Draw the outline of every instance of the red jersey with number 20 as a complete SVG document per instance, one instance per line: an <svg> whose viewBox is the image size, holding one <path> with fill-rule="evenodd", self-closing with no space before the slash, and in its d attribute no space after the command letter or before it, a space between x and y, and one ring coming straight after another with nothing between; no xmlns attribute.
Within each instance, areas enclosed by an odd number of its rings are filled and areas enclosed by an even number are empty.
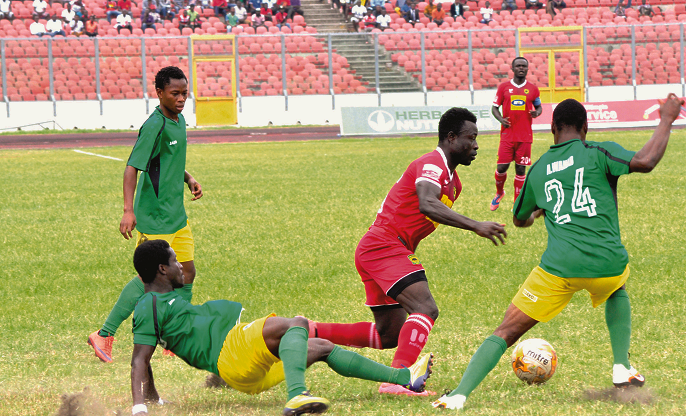
<svg viewBox="0 0 686 416"><path fill-rule="evenodd" d="M413 161L401 177L392 188L383 202L375 221L370 228L370 232L380 231L400 237L407 248L414 252L419 242L434 231L439 224L431 220L419 211L419 202L416 190L416 184L421 181L425 181L441 188L441 201L450 208L461 192L462 186L457 173L449 171L446 158L441 148L437 149Z"/></svg>
<svg viewBox="0 0 686 416"><path fill-rule="evenodd" d="M507 128L501 125L501 141L532 143L533 140L532 127L532 118L530 111L534 109L534 101L541 96L538 87L525 80L525 82L519 86L511 80L500 84L497 90L493 105L497 107L502 106L502 116L509 119L511 127Z"/></svg>

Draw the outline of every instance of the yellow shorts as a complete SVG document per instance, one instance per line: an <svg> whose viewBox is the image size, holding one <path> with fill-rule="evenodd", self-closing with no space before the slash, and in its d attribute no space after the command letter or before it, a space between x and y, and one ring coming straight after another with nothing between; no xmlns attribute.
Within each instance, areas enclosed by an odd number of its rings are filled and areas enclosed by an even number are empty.
<svg viewBox="0 0 686 416"><path fill-rule="evenodd" d="M192 261L194 260L194 242L193 237L189 223L187 220L187 225L175 233L173 234L164 234L160 235L146 234L138 232L138 235L136 247L143 242L150 240L164 240L168 242L176 254L177 256L177 260L182 263Z"/></svg>
<svg viewBox="0 0 686 416"><path fill-rule="evenodd" d="M225 340L217 363L220 377L230 386L239 391L250 394L256 394L267 390L283 381L285 378L282 361L271 353L266 346L262 333L266 319L277 315L272 313L266 317L247 323L239 324L230 330Z"/></svg>
<svg viewBox="0 0 686 416"><path fill-rule="evenodd" d="M588 291L594 308L602 304L617 290L624 285L629 276L629 268L628 264L623 273L618 276L602 278L562 278L548 273L538 266L532 271L511 302L529 317L541 322L547 322L561 312L571 299L574 293L584 289Z"/></svg>

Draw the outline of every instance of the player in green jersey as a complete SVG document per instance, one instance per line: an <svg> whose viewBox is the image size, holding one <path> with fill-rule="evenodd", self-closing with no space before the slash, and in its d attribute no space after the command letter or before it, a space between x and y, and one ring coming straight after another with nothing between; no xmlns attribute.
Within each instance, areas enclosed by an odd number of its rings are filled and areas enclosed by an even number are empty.
<svg viewBox="0 0 686 416"><path fill-rule="evenodd" d="M191 366L219 376L232 388L250 394L262 392L285 380L287 385L288 399L283 414L323 413L330 404L326 399L309 395L305 382L305 369L316 361L323 361L342 376L403 385L414 391L422 391L431 371L431 355L427 354L409 368L396 369L388 367L336 346L330 341L316 338L308 339L308 321L305 317L281 318L273 314L249 323L240 323L242 304L225 300L210 301L200 305L191 305L184 281L184 269L178 261L174 251L165 240L150 240L139 245L134 252L134 265L145 286L145 293L136 305L133 321L134 346L131 364L131 378L133 405L132 415L147 415L146 400L156 403L163 403L155 387L150 360L157 344L169 349Z"/></svg>
<svg viewBox="0 0 686 416"><path fill-rule="evenodd" d="M192 201L203 196L201 185L185 170L186 156L186 123L182 113L188 94L188 80L179 68L171 66L163 68L156 74L155 85L160 104L139 130L138 138L127 163L123 179L124 201L124 214L120 224L120 231L125 239L132 238L134 227L138 232L137 245L147 240L162 239L167 240L177 253L183 266L189 293L196 274L194 263L194 242L183 203L185 182L193 195ZM88 342L94 349L96 356L105 362L112 362L112 343L116 332L121 323L131 315L138 299L144 292L143 282L137 275L125 286L102 328L89 335ZM140 181L136 178L141 171Z"/></svg>
<svg viewBox="0 0 686 416"><path fill-rule="evenodd" d="M554 110L551 128L555 143L530 169L521 193L515 202L513 222L516 227L530 227L537 216L544 215L549 244L539 264L531 273L513 299L500 326L484 342L473 356L457 388L433 403L434 407L460 409L469 395L496 365L505 351L538 322L548 322L565 307L576 291L588 290L594 307L605 303L605 314L614 358L613 383L616 387L643 386L646 379L629 364L629 351L631 331L631 308L625 285L629 275L628 256L620 238L616 192L618 176L634 172L650 172L662 158L669 140L671 125L678 116L684 102L671 94L660 107L661 120L649 141L637 152L627 151L616 143L587 141L587 114L583 105L572 99L563 100Z"/></svg>

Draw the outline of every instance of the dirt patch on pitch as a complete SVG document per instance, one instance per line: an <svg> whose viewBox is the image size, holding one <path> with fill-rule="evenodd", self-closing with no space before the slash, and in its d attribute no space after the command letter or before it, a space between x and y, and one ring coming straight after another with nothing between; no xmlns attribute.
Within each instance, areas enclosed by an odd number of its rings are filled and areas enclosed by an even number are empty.
<svg viewBox="0 0 686 416"><path fill-rule="evenodd" d="M650 389L646 388L629 387L627 388L618 388L612 387L610 388L597 390L593 389L586 390L584 393L584 399L592 401L611 401L621 403L630 403L651 404L657 399L656 395Z"/></svg>
<svg viewBox="0 0 686 416"><path fill-rule="evenodd" d="M62 403L55 416L99 416L112 415L123 416L123 412L109 410L93 396L89 388L86 386L82 392L61 395Z"/></svg>

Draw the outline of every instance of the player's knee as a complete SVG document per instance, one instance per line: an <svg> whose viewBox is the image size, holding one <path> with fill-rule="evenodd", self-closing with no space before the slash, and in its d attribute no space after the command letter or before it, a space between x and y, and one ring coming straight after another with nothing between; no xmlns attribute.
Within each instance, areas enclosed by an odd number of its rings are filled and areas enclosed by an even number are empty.
<svg viewBox="0 0 686 416"><path fill-rule="evenodd" d="M307 319L307 318L301 316L297 316L295 317L290 319L289 321L290 327L303 327L306 329L310 328L309 327L309 323Z"/></svg>

